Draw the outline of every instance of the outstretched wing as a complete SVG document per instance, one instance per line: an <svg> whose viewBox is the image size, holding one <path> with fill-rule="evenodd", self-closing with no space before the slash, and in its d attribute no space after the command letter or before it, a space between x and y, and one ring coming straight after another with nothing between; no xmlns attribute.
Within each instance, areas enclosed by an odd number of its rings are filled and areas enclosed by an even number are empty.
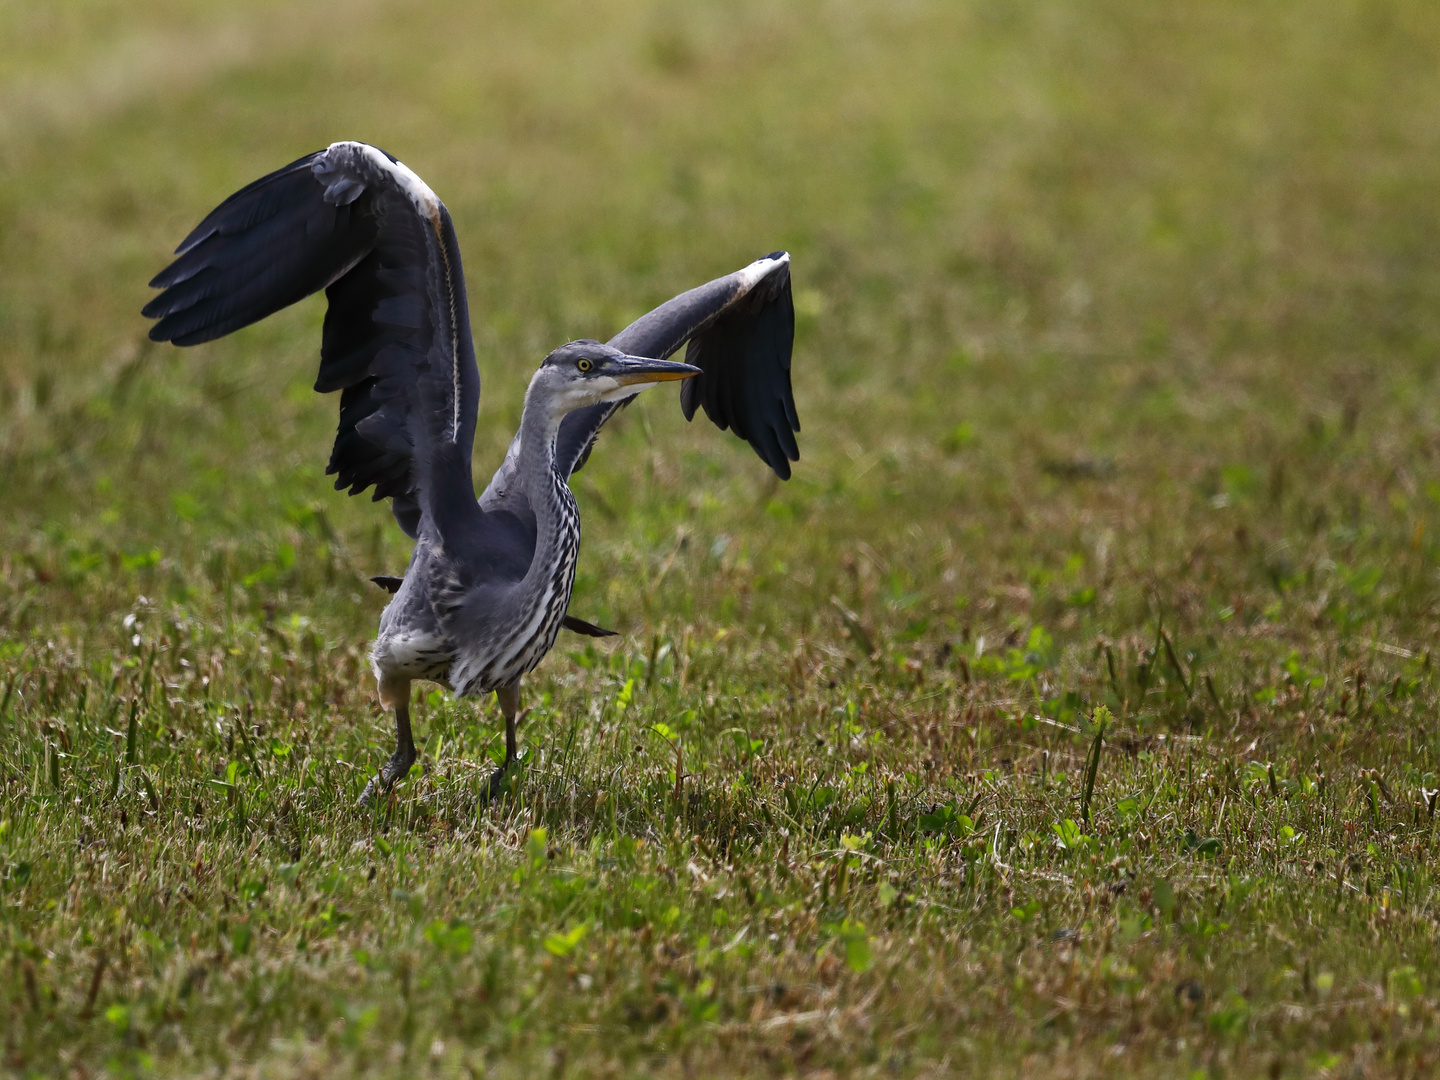
<svg viewBox="0 0 1440 1080"><path fill-rule="evenodd" d="M738 271L677 296L641 317L608 342L627 354L665 359L689 341L685 362L699 366L704 373L681 384L681 406L688 421L700 406L715 424L747 441L782 480L791 477L790 462L799 458L795 435L800 429L790 378L794 323L788 252L775 252ZM566 476L585 464L601 426L632 398L575 411L562 423L557 440L557 466Z"/></svg>
<svg viewBox="0 0 1440 1080"><path fill-rule="evenodd" d="M327 471L352 495L373 487L373 499L393 498L392 511L407 534L418 537L422 510L442 486L475 507L469 468L480 391L458 245L448 211L417 175L385 152L361 142L338 142L258 180L226 199L179 246L176 260L150 283L164 291L144 307L143 315L159 320L149 333L153 339L187 346L222 337L324 288L328 299L316 392L341 391L339 426Z"/></svg>

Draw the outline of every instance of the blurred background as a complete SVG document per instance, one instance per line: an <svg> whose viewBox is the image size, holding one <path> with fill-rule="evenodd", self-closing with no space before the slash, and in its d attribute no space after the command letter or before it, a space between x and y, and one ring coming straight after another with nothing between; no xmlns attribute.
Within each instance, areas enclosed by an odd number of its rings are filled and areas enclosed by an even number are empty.
<svg viewBox="0 0 1440 1080"><path fill-rule="evenodd" d="M1427 1075L1435 1070L1437 683L1430 652L1440 627L1440 10L1432 0L569 0L523 4L475 0L0 0L0 945L5 1067L110 1059L114 1074L256 1067L268 1075L459 1072L596 1075L884 1075L1171 1076ZM386 597L365 578L402 571L410 548L384 508L334 493L324 475L338 404L313 394L324 300L317 297L224 340L186 351L147 341L146 284L202 215L242 184L341 138L375 142L416 170L450 206L462 246L483 389L475 463L481 485L503 457L531 371L559 343L609 336L655 304L780 247L793 253L801 462L783 485L737 440L681 418L673 388L651 391L609 427L574 485L585 528L572 611L623 633L598 645L567 636L527 683L521 801L475 810L496 733L493 709L416 690L421 766L374 819L349 807L390 744L364 651Z"/></svg>
<svg viewBox="0 0 1440 1080"><path fill-rule="evenodd" d="M587 617L642 620L649 606L803 630L831 593L885 599L870 617L920 639L985 601L1002 625L1040 611L1080 632L1098 613L1115 631L1147 616L1136 580L1190 566L1216 536L1245 535L1238 564L1211 567L1215 604L1232 584L1273 573L1266 551L1294 523L1349 524L1421 545L1436 435L1439 16L1422 2L1142 4L1124 0L850 2L320 3L77 0L63 5L7 1L0 16L0 542L12 629L50 617L31 584L54 584L97 613L140 592L255 611L312 592L305 609L363 633L382 598L330 585L401 567L404 541L382 510L331 493L323 475L336 405L311 393L324 302L319 297L220 343L184 351L146 341L145 283L207 209L248 180L341 137L374 141L416 169L450 206L462 241L484 390L476 472L488 476L515 426L528 373L552 346L578 336L606 337L658 301L781 246L792 251L799 318L794 373L804 431L797 478L779 487L739 442L685 422L658 391L614 426L577 484L587 529L577 605ZM1079 557L1101 608L1073 608ZM1335 555L1322 528L1312 562Z"/></svg>

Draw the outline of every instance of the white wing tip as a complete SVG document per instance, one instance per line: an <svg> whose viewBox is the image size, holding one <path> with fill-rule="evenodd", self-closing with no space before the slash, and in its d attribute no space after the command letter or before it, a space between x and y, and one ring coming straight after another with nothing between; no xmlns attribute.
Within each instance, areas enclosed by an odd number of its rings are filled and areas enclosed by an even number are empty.
<svg viewBox="0 0 1440 1080"><path fill-rule="evenodd" d="M737 272L743 286L747 291L774 271L776 267L788 265L790 261L790 254L785 251L778 251L756 260L744 268Z"/></svg>
<svg viewBox="0 0 1440 1080"><path fill-rule="evenodd" d="M341 147L364 156L377 168L391 176L399 187L411 200L421 214L434 220L439 214L440 200L421 178L401 162L397 161L392 162L386 154L370 144L351 140L344 140L331 144L326 153Z"/></svg>

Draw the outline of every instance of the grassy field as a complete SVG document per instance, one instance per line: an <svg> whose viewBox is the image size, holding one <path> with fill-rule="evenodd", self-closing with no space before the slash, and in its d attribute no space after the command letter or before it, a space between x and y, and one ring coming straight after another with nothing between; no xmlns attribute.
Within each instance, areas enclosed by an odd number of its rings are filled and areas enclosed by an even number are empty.
<svg viewBox="0 0 1440 1080"><path fill-rule="evenodd" d="M1158 4L1129 0L495 2L0 0L0 981L0 1067L19 1076L633 1076L1420 1077L1440 1069L1440 670L1440 40L1440 12L1422 0ZM323 475L336 404L313 394L321 300L194 351L151 345L138 310L173 244L218 200L252 177L341 137L377 142L418 170L449 204L462 239L484 389L475 467L488 477L515 428L528 372L557 343L611 333L655 302L781 246L794 254L802 462L783 486L736 440L682 420L671 393L654 391L610 428L575 486L586 526L573 611L624 631L613 644L566 637L526 685L525 768L511 801L476 807L501 732L495 707L424 689L416 713L422 761L383 807L351 805L390 747L365 656L384 597L365 578L403 569L408 545L382 508L332 492Z"/></svg>

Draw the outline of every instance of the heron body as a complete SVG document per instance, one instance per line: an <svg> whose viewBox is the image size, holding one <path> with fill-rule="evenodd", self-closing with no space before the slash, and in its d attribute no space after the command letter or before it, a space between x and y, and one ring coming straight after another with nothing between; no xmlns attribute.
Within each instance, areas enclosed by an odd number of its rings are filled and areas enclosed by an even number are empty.
<svg viewBox="0 0 1440 1080"><path fill-rule="evenodd" d="M417 175L382 150L362 143L342 141L261 178L222 202L177 249L177 259L150 283L164 290L145 307L153 338L187 346L218 338L323 289L328 297L316 391L341 393L339 425L327 472L336 476L336 489L390 499L393 515L415 544L404 578L374 579L395 594L382 615L371 659L382 703L396 712L396 751L361 799L405 776L415 758L408 708L412 680L436 680L463 697L495 692L506 720L507 760L491 781L492 794L515 755L519 684L552 648L562 626L599 636L610 633L568 615L580 542L580 516L567 480L586 462L603 423L646 388L682 379L681 405L688 420L700 407L715 424L745 439L782 479L789 478L799 427L789 376L793 327L788 255L780 251L672 299L634 322L608 343L575 340L550 353L530 380L519 430L485 491L477 499L470 466L480 390L457 238L447 209ZM666 359L687 345L685 364Z"/></svg>
<svg viewBox="0 0 1440 1080"><path fill-rule="evenodd" d="M579 548L580 518L572 493L553 467L554 432L541 432L541 452L522 458L527 465L533 460L542 466L523 477L535 485L523 491L527 502L535 509L537 546L526 576L518 580L491 580L478 587L463 575L463 565L450 560L425 535L418 540L401 587L384 613L372 657L377 678L422 678L448 683L457 694L472 695L509 685L534 668L555 643L570 598ZM468 608L473 612L467 630L447 633L445 628Z"/></svg>

